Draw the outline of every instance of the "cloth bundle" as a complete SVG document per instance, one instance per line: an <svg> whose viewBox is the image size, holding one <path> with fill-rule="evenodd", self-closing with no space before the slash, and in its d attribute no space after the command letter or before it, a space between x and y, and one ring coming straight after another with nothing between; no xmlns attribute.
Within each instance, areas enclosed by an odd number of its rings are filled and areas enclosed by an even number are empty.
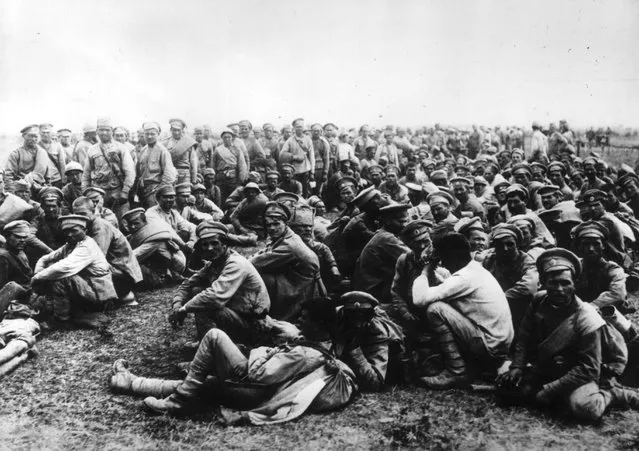
<svg viewBox="0 0 639 451"><path fill-rule="evenodd" d="M35 350L36 338L40 331L40 327L37 321L33 320L30 316L33 312L27 307L12 301L8 308L4 318L0 323L0 379L11 372L26 360Z"/></svg>

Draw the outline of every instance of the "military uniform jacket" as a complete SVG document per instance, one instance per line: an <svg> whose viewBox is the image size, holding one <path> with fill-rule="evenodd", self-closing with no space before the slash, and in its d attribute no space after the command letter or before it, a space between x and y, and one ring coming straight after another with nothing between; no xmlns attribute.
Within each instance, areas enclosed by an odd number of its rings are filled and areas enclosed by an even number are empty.
<svg viewBox="0 0 639 451"><path fill-rule="evenodd" d="M183 305L187 311L196 311L217 310L224 306L247 318L254 319L262 318L269 312L270 304L270 298L264 282L255 267L244 257L233 250L229 250L224 256L216 261L209 262L193 276L181 284L173 300L173 305Z"/></svg>
<svg viewBox="0 0 639 451"><path fill-rule="evenodd" d="M268 244L266 248L253 256L250 260L263 278L271 300L271 316L277 319L287 320L295 318L299 312L299 304L302 300L312 298L321 285L319 270L319 261L316 255L302 240L299 236L287 228L283 236L275 241Z"/></svg>
<svg viewBox="0 0 639 451"><path fill-rule="evenodd" d="M143 278L140 266L131 246L123 234L104 219L96 217L91 223L87 234L93 238L111 266L118 272L128 275L135 284L141 282Z"/></svg>
<svg viewBox="0 0 639 451"><path fill-rule="evenodd" d="M626 275L621 267L613 262L602 259L594 265L584 265L580 276L576 281L576 295L585 302L591 303L598 308L608 305L613 305L618 306L626 299L627 293L625 281Z"/></svg>
<svg viewBox="0 0 639 451"><path fill-rule="evenodd" d="M0 249L0 287L4 287L8 282L13 281L26 288L29 288L33 274L27 258L23 251L16 253L10 251L6 249Z"/></svg>
<svg viewBox="0 0 639 451"><path fill-rule="evenodd" d="M384 229L380 229L364 248L356 265L354 276L354 289L367 292L375 297L382 303L388 303L391 301L390 292L392 283L395 273L395 268L398 258L404 253L409 250L399 238Z"/></svg>

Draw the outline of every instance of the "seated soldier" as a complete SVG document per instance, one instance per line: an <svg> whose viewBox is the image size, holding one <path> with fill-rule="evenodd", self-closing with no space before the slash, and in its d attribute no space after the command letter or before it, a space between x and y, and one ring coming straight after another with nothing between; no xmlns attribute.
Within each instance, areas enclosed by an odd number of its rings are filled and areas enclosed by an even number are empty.
<svg viewBox="0 0 639 451"><path fill-rule="evenodd" d="M63 197L63 201L66 211L71 211L73 201L77 198L83 195L82 190L82 181L83 167L78 162L72 161L65 165L65 175L68 183L62 188Z"/></svg>
<svg viewBox="0 0 639 451"><path fill-rule="evenodd" d="M558 186L552 185L545 185L537 190L537 193L540 195L541 199L542 208L537 211L537 215L542 211L551 209L558 205L563 199L563 194Z"/></svg>
<svg viewBox="0 0 639 451"><path fill-rule="evenodd" d="M148 288L162 286L169 279L181 280L186 267L186 259L185 252L189 252L188 247L171 226L164 221L158 219L147 221L145 210L140 207L127 212L123 216L123 221L126 225L130 233L128 240L135 256L141 268L144 283Z"/></svg>
<svg viewBox="0 0 639 451"><path fill-rule="evenodd" d="M607 229L597 221L587 221L580 224L573 229L574 237L574 250L581 258L582 270L579 276L574 279L575 283L576 294L580 299L593 305L599 309L608 305L612 305L623 311L626 310L623 306L626 301L627 294L626 287L626 275L623 270L618 264L604 259L604 251L607 240Z"/></svg>
<svg viewBox="0 0 639 451"><path fill-rule="evenodd" d="M453 213L459 218L466 217L479 217L482 222L486 222L486 212L482 204L477 199L475 195L472 191L472 183L471 179L464 177L453 177L450 181L456 200L457 198L458 203Z"/></svg>
<svg viewBox="0 0 639 451"><path fill-rule="evenodd" d="M634 240L634 236L629 226L621 221L614 215L605 211L603 204L606 194L599 190L589 190L583 193L581 201L576 204L580 211L580 215L583 221L595 221L600 222L602 226L606 228L607 234L606 246L604 256L608 260L613 261L627 270L632 269L632 261L630 257L626 252L626 247L630 245ZM639 280L639 276L633 280Z"/></svg>
<svg viewBox="0 0 639 451"><path fill-rule="evenodd" d="M0 248L0 318L7 306L12 300L16 299L15 295L18 291L23 295L17 300L24 300L31 289L31 280L33 273L24 250L27 241L31 233L29 223L23 220L9 222L3 229L3 235L6 240L4 248Z"/></svg>
<svg viewBox="0 0 639 451"><path fill-rule="evenodd" d="M445 223L455 224L460 220L451 213L451 206L454 205L454 199L450 194L444 191L438 191L428 195L427 199L430 206L433 218L436 224Z"/></svg>
<svg viewBox="0 0 639 451"><path fill-rule="evenodd" d="M324 240L328 234L328 227L331 223L330 219L325 217L326 211L325 203L317 196L311 196L307 201L310 207L314 209L314 227L313 231L315 239L320 242L324 242Z"/></svg>
<svg viewBox="0 0 639 451"><path fill-rule="evenodd" d="M253 255L250 260L262 277L266 285L271 301L271 316L279 320L292 321L299 315L300 300L316 298L323 288L321 284L319 261L315 253L286 225L291 217L291 212L287 207L276 202L268 202L264 211L264 222L268 237L266 248Z"/></svg>
<svg viewBox="0 0 639 451"><path fill-rule="evenodd" d="M175 203L176 192L172 186L161 186L156 193L156 197L158 201L158 205L153 206L146 210L146 216L148 220L162 220L169 224L186 244L187 248L192 251L196 238L196 226L182 217L174 207Z"/></svg>
<svg viewBox="0 0 639 451"><path fill-rule="evenodd" d="M33 199L32 198L32 190L34 187L34 185L25 179L21 179L13 182L15 196L19 197L33 207L34 211L34 217L40 215L42 212L41 204ZM38 189L36 192L40 191Z"/></svg>
<svg viewBox="0 0 639 451"><path fill-rule="evenodd" d="M393 203L379 209L382 226L365 246L357 262L353 276L353 289L360 291L364 291L372 295L384 304L389 304L391 300L391 288L397 261L402 254L409 250L398 237L399 233L409 223L407 211L410 207L406 204Z"/></svg>
<svg viewBox="0 0 639 451"><path fill-rule="evenodd" d="M379 187L379 191L383 194L387 194L390 198L393 201L404 204L409 204L410 202L408 193L408 189L404 186L398 183L399 168L395 166L388 166L386 169L386 177Z"/></svg>
<svg viewBox="0 0 639 451"><path fill-rule="evenodd" d="M510 347L514 334L511 315L507 300L497 280L477 262L471 259L469 241L460 234L450 233L434 241L434 260L430 256L433 265L438 262L452 274L436 286L432 286L426 273L416 278L412 288L413 302L416 307L424 309L428 324L441 351L445 369L438 375L420 378L421 382L429 388L438 389L469 386L471 378L468 366L472 357L481 367L495 370L503 363Z"/></svg>
<svg viewBox="0 0 639 451"><path fill-rule="evenodd" d="M58 188L46 186L39 191L39 197L41 202L42 212L30 221L33 236L28 240L26 250L27 255L32 267L39 258L48 253L63 246L66 240L59 224L59 218L62 213L62 193Z"/></svg>
<svg viewBox="0 0 639 451"><path fill-rule="evenodd" d="M341 277L336 261L331 251L326 244L314 240L313 231L313 211L310 206L303 201L299 201L293 211L292 217L288 224L292 231L296 233L304 242L318 257L320 268L320 275L324 286L328 293L332 293L339 289Z"/></svg>
<svg viewBox="0 0 639 451"><path fill-rule="evenodd" d="M175 186L176 197L175 198L175 208L185 220L193 224L197 225L203 221L211 220L212 216L207 213L200 212L193 206L188 205L191 195L192 188L190 183L186 182Z"/></svg>
<svg viewBox="0 0 639 451"><path fill-rule="evenodd" d="M248 182L243 188L243 198L230 214L229 218L236 234L250 237L254 237L254 242L259 237L264 237L264 226L263 215L268 199L261 191L258 184L253 182Z"/></svg>
<svg viewBox="0 0 639 451"><path fill-rule="evenodd" d="M386 313L378 307L379 303L373 296L365 292L353 291L341 296L337 313L335 332L333 337L334 349L337 357L344 362L353 370L362 389L368 391L380 391L385 385L400 382L403 376L403 335L400 327L393 323Z"/></svg>
<svg viewBox="0 0 639 451"><path fill-rule="evenodd" d="M483 262L483 267L489 271L498 282L504 292L510 308L514 329L517 330L521 320L536 292L539 279L534 259L519 248L522 238L520 230L512 224L499 224L492 229L491 240L494 248L487 255Z"/></svg>
<svg viewBox="0 0 639 451"><path fill-rule="evenodd" d="M230 214L245 197L243 192L244 188L244 185L240 185L233 190L225 201L224 204L227 210L227 214ZM254 183L258 185L258 187L261 182L261 175L257 172L253 171L249 173L248 178L246 183Z"/></svg>
<svg viewBox="0 0 639 451"><path fill-rule="evenodd" d="M301 197L303 193L303 187L301 183L297 180L293 178L294 172L295 174L295 169L293 165L287 163L281 165L281 170L282 180L279 184L280 189L286 192L293 193Z"/></svg>
<svg viewBox="0 0 639 451"><path fill-rule="evenodd" d="M426 362L431 353L431 335L426 326L426 320L423 314L423 309L416 308L413 302L412 287L415 280L422 273L428 262L425 257L430 256L432 244L430 234L432 223L422 220L417 220L409 223L400 233L400 237L410 250L400 256L395 267L395 273L391 287L391 305L388 312L392 319L401 326L405 335L408 351L417 354L416 367L419 377L424 371Z"/></svg>
<svg viewBox="0 0 639 451"><path fill-rule="evenodd" d="M514 215L506 222L513 225L518 228L521 234L522 238L520 243L519 250L524 252L530 256L535 262L539 255L545 251L543 247L543 242L541 238L535 238L536 223L529 215Z"/></svg>
<svg viewBox="0 0 639 451"><path fill-rule="evenodd" d="M426 201L427 194L422 186L415 183L407 182L405 185L409 193L409 197L412 208L408 211L409 217L411 221L422 219L429 221L434 221L429 203Z"/></svg>
<svg viewBox="0 0 639 451"><path fill-rule="evenodd" d="M622 336L606 324L594 307L581 301L575 294L575 278L580 276L581 266L578 258L568 250L558 248L545 251L537 261L543 291L538 292L522 321L514 346L514 355L510 370L496 378L501 398L510 403L533 403L554 408L564 404L577 419L591 421L598 420L612 403L622 407L639 408L639 395L621 387L615 380L625 369L627 358L627 348Z"/></svg>
<svg viewBox="0 0 639 451"><path fill-rule="evenodd" d="M206 187L202 184L198 183L193 186L192 192L195 198L195 208L198 212L209 214L213 220L218 221L222 219L224 215L223 211L211 200L206 197Z"/></svg>
<svg viewBox="0 0 639 451"><path fill-rule="evenodd" d="M114 212L108 208L104 207L105 191L99 188L95 187L89 187L84 190L83 195L93 201L96 216L100 217L108 222L115 227L118 228L119 226L118 220Z"/></svg>
<svg viewBox="0 0 639 451"><path fill-rule="evenodd" d="M235 342L251 345L259 342L259 333L264 331L265 323L270 306L269 294L263 281L256 269L247 259L228 247L228 229L222 223L211 221L200 223L197 229L198 240L196 246L200 256L207 262L202 269L181 284L173 299L170 320L173 324L181 323L188 313L194 312L198 341L202 339L211 328L223 329Z"/></svg>
<svg viewBox="0 0 639 451"><path fill-rule="evenodd" d="M87 218L87 225L86 234L93 239L106 257L111 269L113 283L120 300L129 305L135 305L134 287L143 279L142 271L135 255L129 243L121 231L103 219L95 215L92 201L85 197L79 197L72 204L73 213Z"/></svg>
<svg viewBox="0 0 639 451"><path fill-rule="evenodd" d="M279 172L271 170L266 173L266 185L263 191L263 193L269 201L274 201L274 196L285 191L278 187L280 175Z"/></svg>
<svg viewBox="0 0 639 451"><path fill-rule="evenodd" d="M463 235L467 238L470 244L472 258L477 261L482 261L485 257L485 252L488 247L488 237L485 231L485 229L479 217L471 217L473 218L463 217L453 227L454 231Z"/></svg>
<svg viewBox="0 0 639 451"><path fill-rule="evenodd" d="M247 358L223 330L212 329L206 333L189 367L185 380L168 380L137 377L128 370L124 361L120 359L114 363L110 386L113 391L147 397L143 403L153 411L160 413L179 414L194 410L208 401L228 407L244 409L240 416L250 420L254 411L262 424L294 419L308 409L312 412L331 410L345 405L358 390L354 374L345 364L334 358L327 352L331 345L329 331L333 330L335 313L322 302L308 300L301 303L302 313L300 325L303 336L296 340L305 344L255 348ZM313 396L308 397L308 385L319 378L325 378L326 384L321 391L313 390ZM326 378L330 374L339 379L334 383ZM300 390L305 390L307 396L299 396ZM251 389L249 397L246 393L243 387ZM223 414L229 411L223 408Z"/></svg>
<svg viewBox="0 0 639 451"><path fill-rule="evenodd" d="M555 239L541 220L537 214L536 214L526 206L528 201L529 195L528 190L523 186L519 184L513 184L506 189L506 204L501 208L503 217L507 221L511 217L517 215L528 215L535 223L535 238L541 238L545 248L554 246L556 243Z"/></svg>
<svg viewBox="0 0 639 451"><path fill-rule="evenodd" d="M86 235L87 218L77 215L60 216L60 226L67 239L67 243L59 249L42 257L37 263L32 280L33 291L40 296L34 307L38 308L45 319L51 317L60 325L65 325L71 322L79 326L96 327L105 319L102 315L93 313L103 311L117 296L111 276L111 269L104 255L94 240Z"/></svg>
<svg viewBox="0 0 639 451"><path fill-rule="evenodd" d="M379 221L379 209L384 206L388 205L389 201L387 197L383 196L379 191L372 186L361 191L351 202L360 213L348 220L336 239L332 241L327 240L327 243L334 254L341 274L346 278L352 278L356 263L364 248L377 232L380 226Z"/></svg>

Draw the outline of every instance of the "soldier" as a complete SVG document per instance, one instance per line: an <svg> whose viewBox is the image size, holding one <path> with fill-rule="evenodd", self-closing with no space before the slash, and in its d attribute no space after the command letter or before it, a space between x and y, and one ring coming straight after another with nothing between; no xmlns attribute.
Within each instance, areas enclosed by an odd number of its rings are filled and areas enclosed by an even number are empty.
<svg viewBox="0 0 639 451"><path fill-rule="evenodd" d="M174 166L177 173L177 183L193 183L197 181L198 167L198 155L196 150L197 142L185 133L186 123L180 119L169 119L171 136L161 143L169 152Z"/></svg>
<svg viewBox="0 0 639 451"><path fill-rule="evenodd" d="M268 171L266 174L266 186L263 191L263 193L267 198L270 201L274 200L274 197L280 193L285 192L279 186L279 180L280 176L279 172L275 171Z"/></svg>
<svg viewBox="0 0 639 451"><path fill-rule="evenodd" d="M82 195L82 179L83 167L78 163L74 161L71 161L66 164L64 171L68 183L62 188L63 196L63 201L66 209L69 211L74 200Z"/></svg>
<svg viewBox="0 0 639 451"><path fill-rule="evenodd" d="M314 181L315 167L315 157L312 139L304 134L304 119L298 118L292 122L294 133L283 145L280 151L278 162L280 163L283 177L284 179L283 164L286 163L292 166L294 179L300 182L303 189L302 193L296 193L308 198L310 187L309 182Z"/></svg>
<svg viewBox="0 0 639 451"><path fill-rule="evenodd" d="M282 180L279 184L279 187L281 190L301 196L303 195L304 189L302 183L294 178L295 170L294 166L290 164L286 163L281 165Z"/></svg>
<svg viewBox="0 0 639 451"><path fill-rule="evenodd" d="M263 215L268 199L262 192L258 185L253 182L248 182L243 189L243 198L230 214L229 219L235 230L235 233L240 235L255 236L255 238L264 236L264 228Z"/></svg>
<svg viewBox="0 0 639 451"><path fill-rule="evenodd" d="M244 183L248 174L248 167L241 149L234 142L236 136L234 132L229 129L222 132L221 136L222 140L222 144L217 147L213 154L212 167L215 172L215 183L220 189L221 202L224 203L233 190Z"/></svg>
<svg viewBox="0 0 639 451"><path fill-rule="evenodd" d="M54 187L43 187L39 193L39 197L42 203L42 213L34 219L32 223L36 238L49 247L48 252L55 250L63 246L66 240L60 226L59 219L62 214L62 199L63 195L61 191ZM47 249L42 249L46 253ZM30 257L33 255L29 252Z"/></svg>
<svg viewBox="0 0 639 451"><path fill-rule="evenodd" d="M316 182L316 186L312 190L313 194L318 194L322 191L322 187L328 180L330 165L330 159L331 151L329 142L322 135L322 128L321 124L313 124L311 128L311 137L314 151L315 161L314 181Z"/></svg>
<svg viewBox="0 0 639 451"><path fill-rule="evenodd" d="M621 407L638 407L639 401L637 394L621 387L614 379L623 373L627 360L627 348L620 334L607 326L594 307L581 301L575 294L575 279L581 275L581 265L578 258L568 250L558 248L545 251L539 258L537 264L543 290L537 294L522 322L514 346L514 355L510 370L498 377L497 383L503 400L519 404L523 402L534 403L555 408L559 404L566 405L572 415L581 420L595 421L601 418L607 407L613 403Z"/></svg>
<svg viewBox="0 0 639 451"><path fill-rule="evenodd" d="M34 292L47 298L39 307L45 318L50 315L62 326L71 322L79 326L96 327L106 318L101 313L109 303L117 298L111 277L110 267L104 255L94 240L86 235L87 221L86 217L75 215L60 216L60 226L66 238L66 244L59 249L42 257L36 265L32 282Z"/></svg>
<svg viewBox="0 0 639 451"><path fill-rule="evenodd" d="M165 284L168 279L180 279L186 267L186 261L185 252L189 252L188 246L177 234L169 224L164 221L157 220L147 221L144 208L136 208L126 213L123 218L130 233L128 239L135 257L140 265L145 285L151 289Z"/></svg>
<svg viewBox="0 0 639 451"><path fill-rule="evenodd" d="M489 251L482 264L484 268L488 270L498 282L505 294L510 308L514 330L517 331L521 320L536 292L539 279L534 259L519 248L523 238L520 230L513 224L499 224L493 228L490 236L495 250Z"/></svg>
<svg viewBox="0 0 639 451"><path fill-rule="evenodd" d="M405 204L394 203L379 208L382 226L370 240L363 249L356 265L353 277L353 289L368 292L384 304L389 304L391 300L390 292L393 278L395 273L395 266L400 255L409 250L398 237L401 230L408 224L409 220L407 211L410 207Z"/></svg>
<svg viewBox="0 0 639 451"><path fill-rule="evenodd" d="M590 303L599 309L608 305L612 305L623 311L627 296L626 283L626 275L621 267L616 263L604 259L604 250L608 240L608 232L605 227L595 221L585 221L574 228L574 250L582 259L582 272L575 280L576 295L582 300Z"/></svg>
<svg viewBox="0 0 639 451"><path fill-rule="evenodd" d="M97 135L97 127L93 124L85 124L83 128L83 138L77 142L73 151L73 161L77 162L84 168L89 148L94 145L98 142Z"/></svg>
<svg viewBox="0 0 639 451"><path fill-rule="evenodd" d="M239 135L247 150L249 158L249 169L258 172L263 175L270 168L266 160L264 151L259 141L253 136L251 134L253 128L251 122L247 120L243 120L239 122Z"/></svg>
<svg viewBox="0 0 639 451"><path fill-rule="evenodd" d="M566 168L563 163L558 161L554 161L549 164L548 169L548 176L551 183L559 188L562 194L563 198L562 200L574 200L573 190L567 185L565 175L566 177Z"/></svg>
<svg viewBox="0 0 639 451"><path fill-rule="evenodd" d="M22 220L17 220L5 225L3 229L3 235L6 240L5 248L0 248L0 315L4 313L7 299L2 295L7 284L17 284L26 290L30 290L33 273L26 255L24 252L25 246L31 232L29 222Z"/></svg>
<svg viewBox="0 0 639 451"><path fill-rule="evenodd" d="M314 298L321 286L319 260L313 251L306 246L300 237L290 230L287 224L291 217L290 209L276 202L268 202L264 214L264 222L269 239L265 249L252 256L250 260L264 280L271 299L271 314L274 318L289 321L295 320L299 316L301 300Z"/></svg>
<svg viewBox="0 0 639 451"><path fill-rule="evenodd" d="M207 168L211 167L212 157L213 150L214 150L212 142L204 138L204 131L203 127L195 127L193 130L194 134L194 138L197 143L196 148L196 152L198 159L198 174L203 175L203 171ZM195 180L192 181L195 183Z"/></svg>
<svg viewBox="0 0 639 451"><path fill-rule="evenodd" d="M62 128L57 131L57 135L61 146L64 151L65 155L65 160L67 164L72 161L74 161L74 148L71 144L71 140L72 134L71 130L66 128Z"/></svg>
<svg viewBox="0 0 639 451"><path fill-rule="evenodd" d="M198 341L202 339L210 329L217 328L223 330L237 342L252 345L258 341L259 334L264 331L269 321L268 314L270 306L269 294L263 281L256 269L246 258L229 248L227 227L219 222L209 221L198 226L196 247L207 262L203 268L180 285L172 301L172 312L169 320L175 324L181 323L189 312L194 312Z"/></svg>
<svg viewBox="0 0 639 451"><path fill-rule="evenodd" d="M138 186L138 192L141 203L144 208L149 208L157 204L155 195L158 189L163 186L171 186L177 181L177 173L170 152L157 140L161 131L160 125L156 122L147 122L142 125L144 132L146 145L142 148L137 166Z"/></svg>
<svg viewBox="0 0 639 451"><path fill-rule="evenodd" d="M451 224L458 223L459 219L451 213L450 208L454 203L454 200L451 195L444 191L438 191L428 195L427 200L431 208L431 211L436 224L446 223Z"/></svg>
<svg viewBox="0 0 639 451"><path fill-rule="evenodd" d="M211 200L206 197L206 187L202 184L197 184L193 185L192 192L195 198L195 208L200 212L208 214L215 220L218 221L224 216L224 212Z"/></svg>
<svg viewBox="0 0 639 451"><path fill-rule="evenodd" d="M146 210L146 216L147 220L162 220L169 224L186 244L186 248L192 251L196 240L196 226L192 223L183 218L175 208L176 190L171 186L163 186L157 190L156 195L158 204Z"/></svg>
<svg viewBox="0 0 639 451"><path fill-rule="evenodd" d="M38 146L39 130L38 125L30 125L21 129L21 134L24 141L22 146L10 153L6 164L4 176L7 183L20 179L24 179L29 173L36 172L44 179L49 175L47 169L51 162L43 149Z"/></svg>
<svg viewBox="0 0 639 451"><path fill-rule="evenodd" d="M85 190L90 187L97 187L105 191L104 202L106 207L112 208L120 222L122 214L129 210L129 192L133 186L135 179L135 167L129 151L125 146L113 140L113 128L110 120L103 118L98 120L97 128L100 142L90 147L87 152L82 181L82 185Z"/></svg>
<svg viewBox="0 0 639 451"><path fill-rule="evenodd" d="M428 321L428 327L432 330L440 348L444 364L444 370L439 374L420 378L422 383L431 389L443 389L468 386L470 379L468 367L471 357L481 368L493 371L503 363L510 347L514 335L511 315L507 300L499 284L492 275L477 262L471 259L469 242L461 234L450 233L434 241L434 254L441 265L452 274L437 286L431 286L428 275L423 273L416 278L412 288L413 302L416 307L422 309ZM431 259L432 255L426 254L424 258Z"/></svg>
<svg viewBox="0 0 639 451"><path fill-rule="evenodd" d="M139 264L127 239L118 229L103 219L95 215L92 201L85 197L80 197L73 202L73 214L87 217L87 236L92 237L110 264L113 284L119 299L127 305L136 305L133 290L136 284L142 281L143 277Z"/></svg>
<svg viewBox="0 0 639 451"><path fill-rule="evenodd" d="M53 125L48 123L39 125L40 133L40 140L37 145L44 150L45 155L47 158L47 165L46 174L50 184L61 189L66 182L64 176L64 170L66 163L66 154L64 150L58 142L52 140Z"/></svg>
<svg viewBox="0 0 639 451"><path fill-rule="evenodd" d="M484 223L486 220L486 215L483 207L476 197L475 194L470 191L473 184L468 178L462 177L453 177L450 181L453 188L453 192L458 202L458 204L453 212L458 217L479 217Z"/></svg>
<svg viewBox="0 0 639 451"><path fill-rule="evenodd" d="M393 201L398 203L409 204L410 202L407 188L398 183L399 168L395 166L390 166L386 168L386 177L379 187L379 191L383 194L387 194Z"/></svg>
<svg viewBox="0 0 639 451"><path fill-rule="evenodd" d="M95 209L95 214L108 222L112 225L117 228L119 227L119 222L114 212L104 206L104 201L105 191L99 188L94 187L90 187L84 190L83 195L92 201Z"/></svg>

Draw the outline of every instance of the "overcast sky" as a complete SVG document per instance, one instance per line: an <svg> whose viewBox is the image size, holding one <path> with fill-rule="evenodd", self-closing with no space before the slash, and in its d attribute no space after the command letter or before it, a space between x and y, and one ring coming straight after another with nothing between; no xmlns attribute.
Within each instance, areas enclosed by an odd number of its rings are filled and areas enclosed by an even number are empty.
<svg viewBox="0 0 639 451"><path fill-rule="evenodd" d="M79 131L83 123L107 114L117 123L136 129L144 120L155 120L165 125L171 116L183 117L190 126L207 122L217 128L246 117L258 125L268 120L280 125L302 115L309 122L335 122L340 125L431 124L527 124L532 120L547 122L565 118L574 125L607 124L639 125L639 1L629 1L401 0L235 0L35 1L0 0L0 133L15 133L27 123L47 121Z"/></svg>

